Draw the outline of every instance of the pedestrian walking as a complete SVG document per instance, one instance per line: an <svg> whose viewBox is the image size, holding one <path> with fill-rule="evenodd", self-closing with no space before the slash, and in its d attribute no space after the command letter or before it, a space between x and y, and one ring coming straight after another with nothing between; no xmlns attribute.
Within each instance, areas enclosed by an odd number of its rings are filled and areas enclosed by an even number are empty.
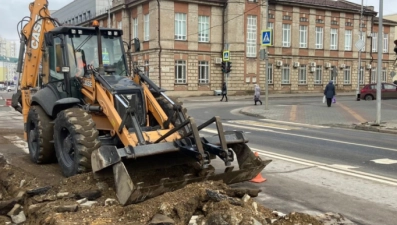
<svg viewBox="0 0 397 225"><path fill-rule="evenodd" d="M228 102L227 93L227 87L226 82L224 82L222 88L222 97L220 101L223 101L224 96L226 98L226 102Z"/></svg>
<svg viewBox="0 0 397 225"><path fill-rule="evenodd" d="M332 100L336 94L335 89L335 87L332 80L326 85L324 92L324 95L326 99L327 105L329 107L331 107L332 101Z"/></svg>
<svg viewBox="0 0 397 225"><path fill-rule="evenodd" d="M262 106L262 101L260 99L260 88L258 84L255 84L255 87L254 100L255 105L257 105L258 100Z"/></svg>

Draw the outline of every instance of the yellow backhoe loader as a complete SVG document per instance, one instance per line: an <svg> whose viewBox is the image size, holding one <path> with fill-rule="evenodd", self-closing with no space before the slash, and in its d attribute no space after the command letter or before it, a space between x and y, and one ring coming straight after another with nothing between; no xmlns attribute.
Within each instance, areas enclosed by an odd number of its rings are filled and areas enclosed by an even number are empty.
<svg viewBox="0 0 397 225"><path fill-rule="evenodd" d="M51 18L46 0L36 0L28 5L31 13L30 19L21 31L21 46L17 71L22 74L17 93L13 95L12 106L23 114L25 139L28 143L31 161L38 164L58 162L65 177L69 177L80 173L91 172L98 174L109 172L114 176L117 197L122 205L134 203L180 188L190 183L206 180L222 180L228 184L251 180L272 160L264 160L255 156L246 143L248 142L243 133L238 131L224 131L219 117L216 116L204 123L197 126L194 119L188 116L181 104L174 102L165 95L164 91L145 75L138 67L134 66L132 74L128 68L122 38L123 31L118 29L100 28L98 22L94 21L91 27L63 26ZM215 122L219 134L209 137L200 137L199 131ZM212 163L216 157L224 161L225 166L221 173L217 173ZM235 170L232 164L236 157L239 167Z"/></svg>

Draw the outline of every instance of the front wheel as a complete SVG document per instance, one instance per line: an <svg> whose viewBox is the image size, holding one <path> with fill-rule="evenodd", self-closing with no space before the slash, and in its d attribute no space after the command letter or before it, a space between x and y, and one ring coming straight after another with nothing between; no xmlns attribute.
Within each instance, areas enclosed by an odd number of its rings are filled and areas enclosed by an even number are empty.
<svg viewBox="0 0 397 225"><path fill-rule="evenodd" d="M74 175L91 171L91 153L100 147L100 142L98 138L98 131L95 127L95 123L92 119L91 115L82 109L78 108L70 108L60 112L57 116L54 127L54 142L56 155L64 176L69 177Z"/></svg>
<svg viewBox="0 0 397 225"><path fill-rule="evenodd" d="M372 100L375 98L371 95L366 95L365 98L365 100Z"/></svg>

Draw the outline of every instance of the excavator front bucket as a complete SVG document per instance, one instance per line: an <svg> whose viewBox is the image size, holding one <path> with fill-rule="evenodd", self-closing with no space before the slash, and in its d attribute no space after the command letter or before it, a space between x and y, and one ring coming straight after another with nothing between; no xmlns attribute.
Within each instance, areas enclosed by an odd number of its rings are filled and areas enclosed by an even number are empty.
<svg viewBox="0 0 397 225"><path fill-rule="evenodd" d="M252 179L264 169L272 160L263 160L255 155L247 145L247 140L242 132L238 131L228 131L224 132L222 126L218 117L215 117L198 127L195 124L194 119L188 117L187 121L169 132L172 133L188 124L191 130L184 138L171 142L160 142L160 139L154 143L140 146L120 148L118 149L114 146L103 146L92 153L92 166L94 174L98 174L106 168L112 168L112 174L114 178L117 196L120 204L125 205L137 203L164 193L182 188L190 183L208 180L221 180L227 184L237 183L247 181ZM198 131L214 122L216 123L218 130L218 134L210 137L199 137ZM222 169L219 169L222 160L225 165ZM237 164L233 165L235 156L237 159ZM218 161L210 161L218 156ZM235 170L235 165L240 168ZM162 139L166 138L165 134Z"/></svg>

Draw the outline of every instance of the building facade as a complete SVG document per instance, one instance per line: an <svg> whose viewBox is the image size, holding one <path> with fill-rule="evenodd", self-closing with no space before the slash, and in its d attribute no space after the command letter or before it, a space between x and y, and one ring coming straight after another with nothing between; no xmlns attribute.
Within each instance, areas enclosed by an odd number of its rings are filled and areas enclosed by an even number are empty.
<svg viewBox="0 0 397 225"><path fill-rule="evenodd" d="M14 41L5 39L0 37L0 56L7 57L17 57L17 43Z"/></svg>
<svg viewBox="0 0 397 225"><path fill-rule="evenodd" d="M223 82L227 82L229 94L245 94L253 91L253 85L258 83L264 91L265 83L265 63L259 57L262 39L261 30L270 28L273 32L273 45L266 48L269 54L268 80L270 93L288 93L321 92L329 80L334 80L338 91L356 91L357 83L363 85L376 80L377 36L378 31L376 14L371 7L366 6L360 23L360 12L361 6L344 0L269 0L269 8L264 0L210 0L206 1L174 0L119 0L114 2L110 11L110 24L107 12L92 18L100 21L100 26L124 29L124 41L131 46L130 60L141 65L149 77L172 95L198 95L213 94L215 90L219 90ZM394 79L388 75L394 68L394 59L395 21L384 22L382 80L390 82ZM227 77L221 71L222 52L226 49L224 44L228 44L232 65L231 71ZM360 55L356 46L360 38L363 45ZM139 52L133 43L139 39ZM78 24L89 26L90 20ZM359 54L362 62L359 70L358 62Z"/></svg>

